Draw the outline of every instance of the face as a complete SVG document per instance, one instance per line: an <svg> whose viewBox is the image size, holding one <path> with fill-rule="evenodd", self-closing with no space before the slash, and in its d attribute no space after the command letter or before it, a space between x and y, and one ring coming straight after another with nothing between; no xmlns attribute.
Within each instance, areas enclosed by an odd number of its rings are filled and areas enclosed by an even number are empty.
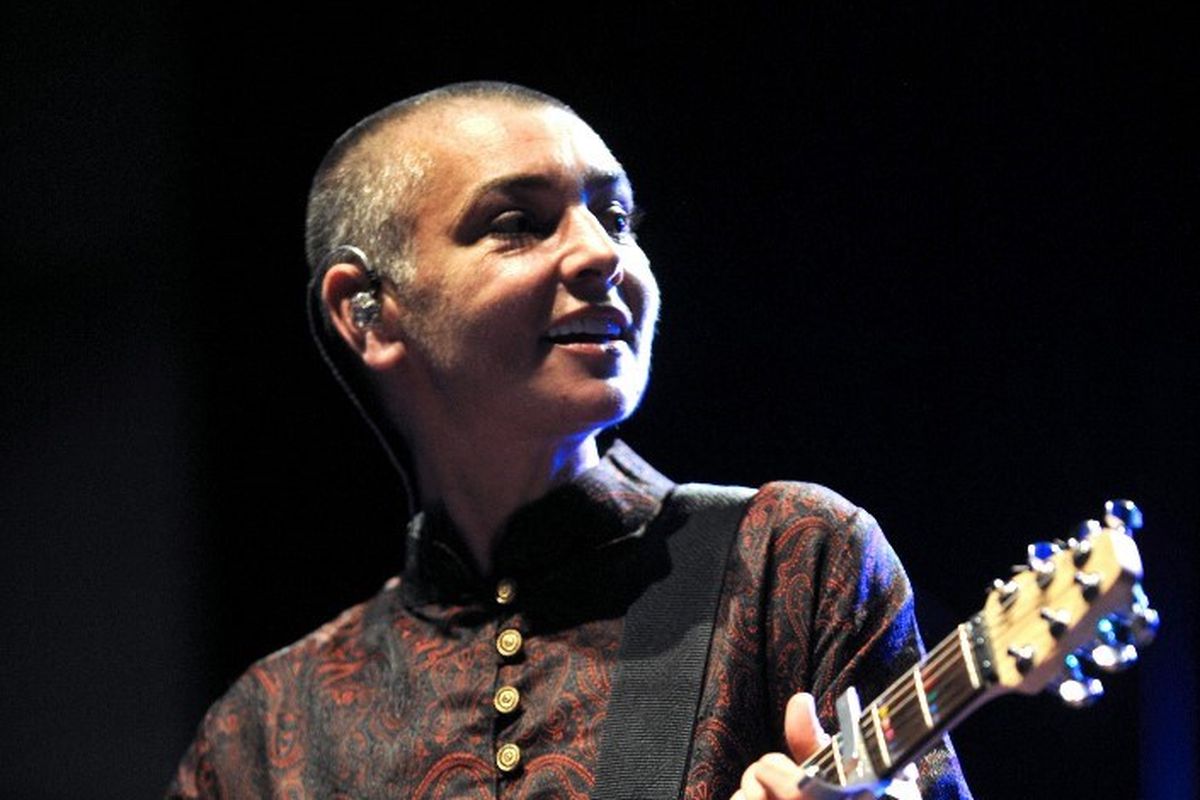
<svg viewBox="0 0 1200 800"><path fill-rule="evenodd" d="M576 116L555 108L521 106L502 101L451 102L410 124L406 133L432 160L416 211L413 236L414 278L403 299L408 369L418 390L427 390L439 408L466 424L512 425L533 436L584 436L626 418L637 407L646 386L659 297L649 264L632 231L633 195L627 176L601 139Z"/></svg>

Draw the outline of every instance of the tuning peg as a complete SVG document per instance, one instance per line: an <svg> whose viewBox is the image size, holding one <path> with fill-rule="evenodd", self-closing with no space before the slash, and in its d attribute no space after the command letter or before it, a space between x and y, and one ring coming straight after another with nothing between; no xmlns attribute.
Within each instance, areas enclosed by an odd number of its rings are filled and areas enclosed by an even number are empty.
<svg viewBox="0 0 1200 800"><path fill-rule="evenodd" d="M1050 633L1056 638L1062 635L1071 621L1070 614L1066 610L1058 609L1052 609L1044 607L1039 610L1040 617L1047 622Z"/></svg>
<svg viewBox="0 0 1200 800"><path fill-rule="evenodd" d="M1143 527L1143 514L1133 501L1118 499L1105 502L1105 522L1111 527L1123 527L1130 536Z"/></svg>
<svg viewBox="0 0 1200 800"><path fill-rule="evenodd" d="M1134 642L1141 647L1153 642L1159 625L1159 616L1156 610L1150 607L1148 599L1140 584L1134 584L1133 591L1134 599L1131 608L1132 615L1129 623Z"/></svg>
<svg viewBox="0 0 1200 800"><path fill-rule="evenodd" d="M1023 674L1028 672L1032 668L1036 652L1032 646L1028 645L1017 646L1013 645L1008 648L1007 653L1013 658L1015 666L1019 672Z"/></svg>
<svg viewBox="0 0 1200 800"><path fill-rule="evenodd" d="M1068 543L1068 547L1073 553L1074 562L1076 567L1083 567L1090 558L1092 547L1090 537L1102 530L1101 524L1095 520L1087 520L1078 524Z"/></svg>
<svg viewBox="0 0 1200 800"><path fill-rule="evenodd" d="M1079 541L1084 541L1090 538L1094 534L1100 532L1103 528L1099 521L1093 519L1089 519L1079 523L1072 533L1072 538Z"/></svg>
<svg viewBox="0 0 1200 800"><path fill-rule="evenodd" d="M1127 640L1131 637L1130 627L1125 621L1115 615L1110 615L1101 619L1097 624L1097 643L1091 651L1090 660L1099 668L1107 672L1116 672L1127 668L1137 661L1138 655L1136 647Z"/></svg>
<svg viewBox="0 0 1200 800"><path fill-rule="evenodd" d="M1098 679L1092 678L1085 678L1081 680L1068 679L1058 683L1057 692L1061 700L1071 708L1082 708L1090 706L1098 699L1103 696L1104 691L1102 683Z"/></svg>
<svg viewBox="0 0 1200 800"><path fill-rule="evenodd" d="M1075 575L1074 579L1076 584L1080 586L1084 598L1090 602L1095 598L1099 590L1101 577L1098 573L1078 571Z"/></svg>
<svg viewBox="0 0 1200 800"><path fill-rule="evenodd" d="M1056 554L1060 551L1060 545L1056 542L1039 541L1032 543L1027 546L1028 561L1031 567L1037 568L1037 565L1052 558Z"/></svg>
<svg viewBox="0 0 1200 800"><path fill-rule="evenodd" d="M1004 581L1000 579L995 579L991 587L989 587L989 592L995 591L1003 609L1008 609L1016 600L1019 590L1018 584L1014 581Z"/></svg>
<svg viewBox="0 0 1200 800"><path fill-rule="evenodd" d="M1126 669L1137 661L1138 655L1137 649L1131 644L1116 645L1100 644L1092 649L1090 656L1093 663L1100 669L1106 672L1114 673Z"/></svg>
<svg viewBox="0 0 1200 800"><path fill-rule="evenodd" d="M1054 556L1061 551L1059 546L1052 542L1035 542L1027 546L1027 559L1029 566L1037 575L1036 581L1039 587L1044 589L1053 581L1055 570Z"/></svg>
<svg viewBox="0 0 1200 800"><path fill-rule="evenodd" d="M1068 654L1064 660L1066 677L1058 683L1056 689L1059 696L1067 705L1073 708L1081 708L1089 706L1102 696L1104 692L1102 683L1098 679L1086 677L1083 673L1079 658L1074 654Z"/></svg>

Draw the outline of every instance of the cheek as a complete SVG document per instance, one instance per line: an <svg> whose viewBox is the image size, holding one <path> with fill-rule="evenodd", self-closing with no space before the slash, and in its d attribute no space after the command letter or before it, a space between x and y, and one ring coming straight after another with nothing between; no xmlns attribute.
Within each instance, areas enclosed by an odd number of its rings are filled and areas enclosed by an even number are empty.
<svg viewBox="0 0 1200 800"><path fill-rule="evenodd" d="M637 256L628 260L630 264L626 269L626 278L624 286L624 292L632 311L641 322L642 342L647 357L660 310L660 295L659 288L645 254L638 250Z"/></svg>
<svg viewBox="0 0 1200 800"><path fill-rule="evenodd" d="M516 359L523 357L539 344L540 338L551 316L555 296L553 285L547 286L533 278L533 274L516 271L507 271L497 275L473 297L466 315L473 345L485 352L511 352Z"/></svg>
<svg viewBox="0 0 1200 800"><path fill-rule="evenodd" d="M644 316L643 331L645 339L647 352L649 350L649 346L652 342L656 330L660 309L660 296L655 285L653 293L647 296Z"/></svg>

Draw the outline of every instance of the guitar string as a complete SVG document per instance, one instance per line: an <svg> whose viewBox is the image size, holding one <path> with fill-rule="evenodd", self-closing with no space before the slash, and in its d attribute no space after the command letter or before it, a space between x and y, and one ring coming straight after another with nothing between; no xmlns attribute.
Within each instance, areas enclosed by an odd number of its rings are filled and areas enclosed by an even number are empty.
<svg viewBox="0 0 1200 800"><path fill-rule="evenodd" d="M927 691L931 683L939 689L939 705L952 705L961 699L970 697L978 689L964 681L942 682L946 676L957 677L948 670L965 663L957 628L955 633L940 641L919 664L923 690ZM924 722L924 711L920 707L920 698L910 669L906 675L893 683L871 704L877 707L887 707L890 728L894 731L911 731L919 713L920 723L918 734L931 730ZM1015 616L1003 613L987 627L989 639L1001 637L1037 618L1030 608ZM835 778L837 763L834 748L838 746L842 735L838 732L829 743L804 763L805 768L815 766L825 774ZM875 724L868 724L863 731L863 723L872 723L871 712L867 711L857 722L865 744L878 745ZM1043 589L1038 604L1039 610L1059 599L1062 591L1049 598Z"/></svg>
<svg viewBox="0 0 1200 800"><path fill-rule="evenodd" d="M958 649L955 634L943 640L930 651L923 664L922 676L928 671L933 682L944 674L947 659L953 657ZM895 682L885 690L875 702L883 704L900 706L903 695L915 692L915 687L911 680L911 669L906 676ZM836 760L829 746L816 755L823 756L816 761L820 767L827 769L831 767L836 768ZM874 740L874 725L868 727L869 737ZM861 729L863 719L860 717L859 724ZM864 716L869 720L869 714Z"/></svg>
<svg viewBox="0 0 1200 800"><path fill-rule="evenodd" d="M921 664L923 684L935 683L947 673L948 668L962 662L957 633L945 639L932 649ZM873 705L886 705L889 709L889 718L904 717L909 709L915 708L914 703L919 704L910 668L905 677L893 683L874 701ZM835 777L837 763L833 748L840 740L840 733L827 745L803 766L816 765L825 774ZM863 734L864 743L876 744L875 725L868 725ZM871 722L870 711L857 721L861 731L864 722ZM943 684L953 689L954 683ZM951 702L961 693L955 692ZM947 665L947 658L952 660Z"/></svg>
<svg viewBox="0 0 1200 800"><path fill-rule="evenodd" d="M914 707L913 700L920 702L919 694L908 678L903 678L883 693L876 702L880 705L886 705L890 722L896 731L917 718L916 712L920 711L921 730L928 730L928 726L924 725L924 710ZM955 656L953 666L964 661L957 635L951 635L934 648L921 666L923 688L928 688L931 683L936 687L946 671L945 656ZM1026 626L1031 619L1036 620L1031 609L1027 609L1015 616L1004 615L997 623L988 627L989 638L1009 633L1015 628ZM940 699L954 701L975 691L973 687L956 687L952 682L949 687L955 696L948 698L943 693ZM1045 597L1040 598L1042 606L1058 599L1057 595L1049 598ZM874 726L870 726L865 737L874 741Z"/></svg>
<svg viewBox="0 0 1200 800"><path fill-rule="evenodd" d="M906 704L906 713L897 713L890 717L892 728L906 742L927 733L931 730L924 724L923 716L913 713L915 706L912 702ZM837 759L833 749L840 746L841 735L840 733L814 762L830 780L836 780L837 772ZM956 705L959 701L970 697L976 691L964 681L953 684L943 684L951 689L943 695L943 702L952 706ZM880 746L869 714L858 721L863 738L863 746L867 748ZM892 748L889 742L887 751L892 754ZM861 730L864 723L868 723L865 731Z"/></svg>
<svg viewBox="0 0 1200 800"><path fill-rule="evenodd" d="M936 687L940 706L953 706L979 690L964 679L945 681L946 676L964 678L963 673L949 671L966 663L957 631L937 644L919 665L923 692ZM918 690L911 669L906 675L893 683L872 704L877 708L886 708L889 727L897 734L925 734L931 729L926 724ZM830 745L818 753L812 763L831 776L836 775L836 759ZM864 723L873 723L869 710L858 722L865 745L879 746L875 725L869 724L862 730ZM1031 616L1031 612L1026 612L1017 619L1005 619L1002 625L992 626L997 633L1022 623ZM887 747L890 756L891 746L888 742Z"/></svg>

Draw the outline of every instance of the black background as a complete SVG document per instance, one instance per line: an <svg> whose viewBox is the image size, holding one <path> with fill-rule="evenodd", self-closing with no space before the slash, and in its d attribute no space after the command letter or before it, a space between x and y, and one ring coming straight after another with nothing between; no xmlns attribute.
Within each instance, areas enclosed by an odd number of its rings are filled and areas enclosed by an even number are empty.
<svg viewBox="0 0 1200 800"><path fill-rule="evenodd" d="M325 374L305 334L302 217L308 180L328 144L352 122L392 100L454 80L489 78L525 83L565 99L603 135L631 173L648 216L641 235L665 294L655 373L644 408L618 432L674 479L751 483L786 477L824 482L874 512L908 567L929 641L982 604L982 588L1021 558L1026 541L1058 537L1111 496L1133 496L1146 512L1147 587L1165 619L1159 640L1092 710L1069 712L1049 697L1007 699L984 708L954 736L979 797L1191 797L1196 795L1195 567L1196 505L1196 238L1196 12L1122 4L990 9L953 3L723 6L506 6L270 13L208 4L202 11L165 4L116 10L78 3L5 10L2 58L4 306L2 464L4 642L0 782L18 797L133 797L159 794L205 708L250 661L303 635L395 574L403 510L384 460Z"/></svg>

